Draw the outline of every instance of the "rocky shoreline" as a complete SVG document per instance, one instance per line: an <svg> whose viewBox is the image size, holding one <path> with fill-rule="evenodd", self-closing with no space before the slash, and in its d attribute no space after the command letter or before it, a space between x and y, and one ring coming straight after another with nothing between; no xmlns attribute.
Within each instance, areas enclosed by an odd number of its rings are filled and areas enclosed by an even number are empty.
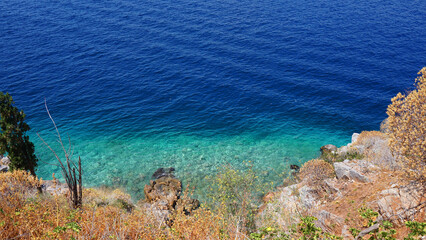
<svg viewBox="0 0 426 240"><path fill-rule="evenodd" d="M301 181L291 185L280 188L268 194L259 209L257 225L261 227L272 225L277 225L282 229L290 229L293 223L299 221L301 215L310 215L316 217L315 225L327 232L342 236L346 239L359 239L352 236L349 230L350 226L360 224L350 219L358 213L358 209L364 207L372 209L380 214L377 218L378 225L384 219L400 226L407 220L419 219L424 222L425 216L425 193L420 191L417 187L401 180L396 172L392 170L396 159L386 159L387 162L395 161L386 167L383 166L383 159L373 159L379 148L383 152L389 152L388 146L383 144L383 139L375 136L358 141L359 133L353 133L352 142L345 146L338 148L332 144L321 147L322 157L333 164L335 174L334 178L325 179L321 186L312 186L309 182ZM348 158L355 151L360 159L352 159ZM359 234L363 236L369 234L367 230Z"/></svg>

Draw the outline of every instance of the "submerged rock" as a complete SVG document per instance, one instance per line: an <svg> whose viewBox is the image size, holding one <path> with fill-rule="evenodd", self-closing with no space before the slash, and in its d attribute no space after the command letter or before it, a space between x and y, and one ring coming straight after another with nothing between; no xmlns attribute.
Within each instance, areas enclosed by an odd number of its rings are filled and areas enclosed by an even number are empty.
<svg viewBox="0 0 426 240"><path fill-rule="evenodd" d="M176 170L172 167L168 168L160 168L156 170L152 176L153 179L158 179L163 177L174 178L175 178L174 174L172 173Z"/></svg>
<svg viewBox="0 0 426 240"><path fill-rule="evenodd" d="M300 168L298 165L290 165L290 169L293 170L295 171L293 172L299 172Z"/></svg>

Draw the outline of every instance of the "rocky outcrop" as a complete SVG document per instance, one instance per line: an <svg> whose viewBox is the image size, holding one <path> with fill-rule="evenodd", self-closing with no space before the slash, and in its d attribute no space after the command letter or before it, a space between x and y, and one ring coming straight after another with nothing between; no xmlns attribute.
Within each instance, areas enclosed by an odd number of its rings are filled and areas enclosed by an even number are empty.
<svg viewBox="0 0 426 240"><path fill-rule="evenodd" d="M182 188L182 184L178 179L166 177L163 177L156 180L151 181L149 185L145 185L144 190L145 196L147 201L151 203L155 203L160 209L165 209L172 210L174 207L181 193Z"/></svg>
<svg viewBox="0 0 426 240"><path fill-rule="evenodd" d="M42 191L48 193L52 195L59 195L66 194L69 192L68 187L65 183L58 182L60 181L56 179L53 180L43 180L42 187Z"/></svg>
<svg viewBox="0 0 426 240"><path fill-rule="evenodd" d="M380 222L382 219L391 221L395 228L405 226L404 222L408 220L423 221L426 215L426 194L419 185L410 187L392 169L392 162L388 156L387 137L374 132L369 135L365 135L358 139L359 134L353 134L351 143L338 149L337 153L333 153L328 157L336 158L337 162L333 162L336 178L325 179L319 186L311 186L306 182L302 182L283 188L278 189L272 194L267 194L257 216L256 227L267 227L273 225L278 226L282 229L291 231L292 224L300 221L300 216L315 216L318 220L314 223L324 231L343 236L346 239L355 239L349 231L350 227L355 227L360 218L361 206L379 213L376 221ZM360 229L359 238L380 226L375 224L373 228ZM323 146L322 152L331 151L335 148ZM343 157L353 157L352 160L347 159L342 162ZM358 157L367 159L365 160L358 159Z"/></svg>
<svg viewBox="0 0 426 240"><path fill-rule="evenodd" d="M357 140L360 134L358 133L353 133L351 139L351 145L353 145Z"/></svg>
<svg viewBox="0 0 426 240"><path fill-rule="evenodd" d="M344 219L341 217L329 212L325 210L319 210L321 211L315 213L314 215L317 219L315 222L316 226L317 226L323 229L323 230L330 231L330 226L339 226L343 224L344 223Z"/></svg>
<svg viewBox="0 0 426 240"><path fill-rule="evenodd" d="M421 193L419 190L414 187L410 186L399 187L394 184L391 188L384 190L380 193L381 198L377 202L379 209L379 211L384 218L403 223L404 221L412 219L414 215L418 214L421 209L424 211L426 198L425 193Z"/></svg>
<svg viewBox="0 0 426 240"><path fill-rule="evenodd" d="M145 197L142 206L146 210L150 212L158 221L163 222L168 221L172 212L176 211L181 211L188 215L194 210L196 209L201 205L197 199L193 199L181 196L182 188L182 182L173 176L174 168L160 168L154 173L153 177L160 177L155 180L151 180L149 185L145 185L144 189Z"/></svg>
<svg viewBox="0 0 426 240"><path fill-rule="evenodd" d="M360 182L368 182L371 180L370 179L362 174L360 170L355 167L359 166L359 165L348 160L343 161L345 162L338 162L334 163L335 172L338 179L342 179L359 181ZM360 162L362 161L357 161Z"/></svg>

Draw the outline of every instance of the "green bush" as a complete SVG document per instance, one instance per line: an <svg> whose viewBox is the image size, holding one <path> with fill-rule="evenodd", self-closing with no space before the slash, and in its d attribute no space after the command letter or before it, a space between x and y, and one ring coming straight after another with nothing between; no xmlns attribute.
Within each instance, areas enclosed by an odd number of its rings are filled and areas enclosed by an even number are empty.
<svg viewBox="0 0 426 240"><path fill-rule="evenodd" d="M405 240L413 240L417 239L413 237L420 236L425 236L426 234L426 222L407 221L406 223L405 223L407 227L409 227L411 231L406 238L403 239Z"/></svg>
<svg viewBox="0 0 426 240"><path fill-rule="evenodd" d="M7 153L10 160L10 170L20 169L30 171L32 175L35 175L35 169L37 165L37 159L34 153L34 144L29 139L27 133L30 129L29 125L24 122L25 118L24 112L17 109L17 107L13 106L14 102L11 96L7 93L0 92L0 154L4 154Z"/></svg>

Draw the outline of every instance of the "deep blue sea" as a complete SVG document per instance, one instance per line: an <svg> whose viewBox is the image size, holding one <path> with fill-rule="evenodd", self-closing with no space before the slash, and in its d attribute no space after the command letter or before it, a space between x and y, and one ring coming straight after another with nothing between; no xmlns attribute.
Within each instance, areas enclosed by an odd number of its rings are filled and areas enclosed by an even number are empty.
<svg viewBox="0 0 426 240"><path fill-rule="evenodd" d="M90 186L106 185L125 188L137 198L155 170L160 167L175 167L176 175L202 195L208 181L204 178L215 174L218 167L228 164L241 169L249 160L262 179L279 184L291 163L299 164L318 156L320 146L331 143L340 146L348 143L353 132L378 129L380 123L386 116L386 108L395 93L412 89L417 72L426 64L426 0L378 0L272 0L174 0L114 0L104 1L82 0L1 0L0 5L0 91L11 93L17 106L27 114L27 121L32 128L30 135L40 159L37 174L45 179L50 179L53 172L60 176L59 168L45 163L55 163L54 157L37 136L37 132L59 151L51 122L44 108L45 99L64 139L71 138L74 155L82 157L85 185Z"/></svg>

